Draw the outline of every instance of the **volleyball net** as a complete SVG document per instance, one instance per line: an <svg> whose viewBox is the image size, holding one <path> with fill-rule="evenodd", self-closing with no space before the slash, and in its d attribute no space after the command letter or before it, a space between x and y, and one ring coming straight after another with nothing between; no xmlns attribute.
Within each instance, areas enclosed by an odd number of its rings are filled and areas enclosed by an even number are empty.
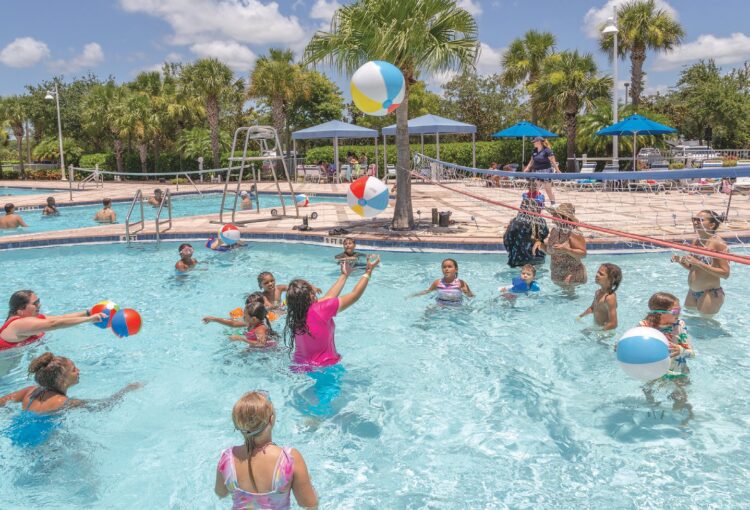
<svg viewBox="0 0 750 510"><path fill-rule="evenodd" d="M744 264L750 264L750 257L743 255L750 238L750 166L699 168L701 169L579 173L521 172L473 168L439 160L417 153L414 158L413 177L450 190L465 197L508 211L507 215L487 214L487 219L506 223L516 215L527 221L554 220L579 228L592 245L627 250L667 250L681 255L690 254L721 258ZM726 219L717 232L730 246L730 253L720 253L692 244L696 236L692 220L699 212L708 210ZM557 205L570 202L575 208L576 221L554 218L549 210L521 208L522 197L534 198L538 205L551 206L550 190L554 195Z"/></svg>

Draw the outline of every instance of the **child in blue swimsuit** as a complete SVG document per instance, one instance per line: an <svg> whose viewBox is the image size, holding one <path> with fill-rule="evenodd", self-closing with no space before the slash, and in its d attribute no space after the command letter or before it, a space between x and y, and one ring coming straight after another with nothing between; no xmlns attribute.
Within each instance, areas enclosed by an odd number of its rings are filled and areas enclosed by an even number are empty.
<svg viewBox="0 0 750 510"><path fill-rule="evenodd" d="M536 273L536 268L531 264L526 264L521 269L521 276L513 278L511 287L504 286L499 288L500 292L510 295L524 294L530 292L537 292L541 290L535 279Z"/></svg>

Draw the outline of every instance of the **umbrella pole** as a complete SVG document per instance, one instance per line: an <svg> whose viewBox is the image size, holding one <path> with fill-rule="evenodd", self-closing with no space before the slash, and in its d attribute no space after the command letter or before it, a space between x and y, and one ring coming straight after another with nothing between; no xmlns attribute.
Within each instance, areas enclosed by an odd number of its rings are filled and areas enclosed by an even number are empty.
<svg viewBox="0 0 750 510"><path fill-rule="evenodd" d="M476 146L475 133L472 133L472 168L476 168Z"/></svg>
<svg viewBox="0 0 750 510"><path fill-rule="evenodd" d="M420 135L421 145L421 152L423 155L425 154L424 149L424 135L422 134Z"/></svg>
<svg viewBox="0 0 750 510"><path fill-rule="evenodd" d="M334 137L334 157L335 161L334 166L336 173L336 178L339 184L341 182L340 173L339 156L338 137Z"/></svg>
<svg viewBox="0 0 750 510"><path fill-rule="evenodd" d="M522 139L522 152L521 169L523 169L525 165L525 136L523 136Z"/></svg>
<svg viewBox="0 0 750 510"><path fill-rule="evenodd" d="M378 149L378 138L377 134L374 138L375 142L375 159L374 157L375 171L374 175L377 179L378 173L377 169L379 156Z"/></svg>
<svg viewBox="0 0 750 510"><path fill-rule="evenodd" d="M383 140L384 160L384 169L386 178L387 180L387 141L385 133L383 135Z"/></svg>
<svg viewBox="0 0 750 510"><path fill-rule="evenodd" d="M439 160L440 160L440 142L439 133L436 133L436 155L437 155L436 159Z"/></svg>
<svg viewBox="0 0 750 510"><path fill-rule="evenodd" d="M637 163L636 159L637 151L637 132L634 133L633 152L633 170L637 172Z"/></svg>

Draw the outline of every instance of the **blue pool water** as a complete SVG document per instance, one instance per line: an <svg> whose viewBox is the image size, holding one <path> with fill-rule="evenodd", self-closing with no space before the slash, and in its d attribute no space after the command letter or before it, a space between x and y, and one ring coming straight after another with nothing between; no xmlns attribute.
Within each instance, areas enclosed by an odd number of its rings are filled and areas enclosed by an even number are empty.
<svg viewBox="0 0 750 510"><path fill-rule="evenodd" d="M6 187L0 186L0 196L28 195L38 194L53 193L67 191L67 189L36 188L18 187Z"/></svg>
<svg viewBox="0 0 750 510"><path fill-rule="evenodd" d="M95 212L101 209L101 205L59 207L60 214L56 216L43 217L41 209L22 211L17 212L22 216L29 227L16 230L0 230L0 235L14 235L20 233L32 233L94 226L98 225L93 219ZM201 195L178 195L173 197L173 217L179 217L210 214L218 214L221 202L221 194L214 193ZM305 208L301 208L302 213L314 210L314 204L322 202L345 202L346 198L342 196L312 196L310 200L310 205ZM277 208L281 212L278 196L270 194L260 194L260 208ZM130 207L130 202L117 202L112 205L119 223L123 223ZM144 215L147 220L155 219L157 208L144 203ZM285 202L293 214L293 204L289 196L285 196ZM162 212L162 219L167 218L167 212L165 208ZM138 218L139 213L137 207L132 218Z"/></svg>
<svg viewBox="0 0 750 510"><path fill-rule="evenodd" d="M46 342L3 354L0 390L3 394L30 384L25 372L29 360L47 349L75 360L81 371L80 384L69 393L78 398L101 398L136 380L146 384L112 409L98 412L70 411L42 448L20 448L0 434L0 508L229 508L230 501L217 502L213 490L215 468L221 449L241 441L230 420L232 405L245 390L268 389L277 411L276 443L297 447L305 457L324 508L568 508L741 508L749 500L750 450L748 379L750 305L745 290L750 270L734 264L726 286L727 302L716 323L688 317L697 357L690 361L692 382L687 389L694 416L673 408L668 388L656 390L656 405L648 405L638 382L628 379L616 365L610 341L587 337L574 317L589 305L595 288L592 282L568 296L550 284L547 270L540 272L541 295L521 298L513 305L498 297L496 289L516 275L499 255L458 255L461 274L478 296L464 308L438 309L429 297L406 299L439 276L442 254L386 253L362 300L337 317L336 341L345 369L333 417L312 420L311 378L288 371L289 355L284 351L252 352L228 340L223 326L201 324L203 314L224 315L257 288L256 274L271 269L281 283L299 275L326 289L337 279L333 248L257 243L227 254L198 249L199 268L185 277L173 274L178 244L153 245L65 247L0 253L4 273L0 290L3 301L15 289L30 288L38 291L44 311L52 314L81 309L106 298L141 311L145 323L140 334L123 340L89 325L49 333ZM619 293L620 334L644 317L647 298L657 289L684 295L687 275L664 254L591 256L586 259L590 278L600 262L611 261L622 266L624 277ZM19 407L0 408L0 423L9 423Z"/></svg>

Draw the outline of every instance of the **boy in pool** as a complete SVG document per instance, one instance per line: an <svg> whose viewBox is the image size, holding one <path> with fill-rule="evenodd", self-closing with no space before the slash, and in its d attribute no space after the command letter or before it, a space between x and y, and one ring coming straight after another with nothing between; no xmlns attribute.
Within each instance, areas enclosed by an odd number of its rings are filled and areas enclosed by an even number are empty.
<svg viewBox="0 0 750 510"><path fill-rule="evenodd" d="M505 293L506 297L514 296L518 294L540 291L540 288L535 279L536 273L536 268L531 264L526 264L521 269L520 277L513 278L512 282L512 286L508 287L507 286L499 288L500 292Z"/></svg>
<svg viewBox="0 0 750 510"><path fill-rule="evenodd" d="M94 220L100 223L116 223L116 214L111 208L111 203L112 203L110 198L104 198L102 202L103 208L96 213L94 217Z"/></svg>
<svg viewBox="0 0 750 510"><path fill-rule="evenodd" d="M350 237L346 237L343 241L344 252L338 254L334 257L336 261L340 263L344 262L348 262L355 266L360 265L359 261L361 257L366 257L366 254L359 252L355 251L356 245L355 240Z"/></svg>
<svg viewBox="0 0 750 510"><path fill-rule="evenodd" d="M0 229L12 229L20 227L26 227L28 226L24 221L19 215L15 214L15 207L13 203L7 203L4 208L5 212L5 216L0 218Z"/></svg>
<svg viewBox="0 0 750 510"><path fill-rule="evenodd" d="M241 209L244 210L248 210L253 208L253 204L251 195L246 191L244 190L240 192L241 202Z"/></svg>
<svg viewBox="0 0 750 510"><path fill-rule="evenodd" d="M159 188L155 188L153 196L148 199L148 202L151 206L156 207L160 206L161 202L162 202L163 194L162 190Z"/></svg>
<svg viewBox="0 0 750 510"><path fill-rule="evenodd" d="M185 272L192 268L197 264L197 260L191 257L195 253L193 248L190 244L184 243L179 246L178 251L180 255L181 259L175 264L175 269L180 272Z"/></svg>
<svg viewBox="0 0 750 510"><path fill-rule="evenodd" d="M43 216L59 215L59 211L56 206L56 202L54 197L51 196L46 199L46 205L43 211Z"/></svg>

